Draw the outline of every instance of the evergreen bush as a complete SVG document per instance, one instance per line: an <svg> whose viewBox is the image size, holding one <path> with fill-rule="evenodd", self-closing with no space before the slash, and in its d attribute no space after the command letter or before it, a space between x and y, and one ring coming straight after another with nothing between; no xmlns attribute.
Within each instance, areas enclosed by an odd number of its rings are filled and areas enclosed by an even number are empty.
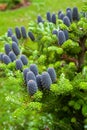
<svg viewBox="0 0 87 130"><path fill-rule="evenodd" d="M0 114L1 115L0 126L1 129L15 129L38 130L44 130L48 129L53 130L81 130L86 129L87 125L87 19L86 14L87 10L87 6L83 8L83 15L79 12L77 7L71 8L67 8L65 13L59 10L58 15L58 19L56 16L56 25L54 21L53 23L51 14L47 11L46 17L46 21L37 23L38 22L29 22L28 35L30 39L27 38L27 41L21 37L17 40L19 41L18 45L10 40L9 39L8 36L5 36L6 40L8 40L10 45L12 42L12 49L16 56L16 61L12 62L8 55L4 54L4 52L0 53L0 79L5 77L3 83L0 84L4 91L0 91L1 98L0 107L3 108ZM19 59L21 55L26 55L30 63L25 66L23 66L22 60ZM19 43L23 41L24 45ZM20 55L20 50L22 54ZM6 43L5 38L4 41Z"/></svg>

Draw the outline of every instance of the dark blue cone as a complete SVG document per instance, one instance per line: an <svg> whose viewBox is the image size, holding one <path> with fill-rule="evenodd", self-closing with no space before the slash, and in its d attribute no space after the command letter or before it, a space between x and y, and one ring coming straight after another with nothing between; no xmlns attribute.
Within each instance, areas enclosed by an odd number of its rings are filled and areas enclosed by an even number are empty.
<svg viewBox="0 0 87 130"><path fill-rule="evenodd" d="M32 41L35 41L35 38L32 32L28 32L28 35Z"/></svg>
<svg viewBox="0 0 87 130"><path fill-rule="evenodd" d="M1 52L0 55L0 61L2 61L1 58Z"/></svg>
<svg viewBox="0 0 87 130"><path fill-rule="evenodd" d="M59 19L63 20L63 19L65 15L62 13L60 13L58 17Z"/></svg>
<svg viewBox="0 0 87 130"><path fill-rule="evenodd" d="M15 55L19 55L20 54L20 50L16 42L13 42L12 45L12 49L15 54Z"/></svg>
<svg viewBox="0 0 87 130"><path fill-rule="evenodd" d="M4 53L0 53L0 61L4 62L3 61L3 59Z"/></svg>
<svg viewBox="0 0 87 130"><path fill-rule="evenodd" d="M68 27L70 26L70 21L68 17L66 15L63 19L63 23Z"/></svg>
<svg viewBox="0 0 87 130"><path fill-rule="evenodd" d="M37 21L38 23L42 22L43 23L42 17L40 16L37 17Z"/></svg>
<svg viewBox="0 0 87 130"><path fill-rule="evenodd" d="M15 35L11 35L13 36L11 37L13 42L16 42L18 46L18 40Z"/></svg>
<svg viewBox="0 0 87 130"><path fill-rule="evenodd" d="M43 72L41 76L42 87L45 89L50 90L50 86L52 83L52 81L48 72Z"/></svg>
<svg viewBox="0 0 87 130"><path fill-rule="evenodd" d="M31 71L29 71L26 76L26 82L28 83L29 80L33 80L36 81L36 78L33 72Z"/></svg>
<svg viewBox="0 0 87 130"><path fill-rule="evenodd" d="M9 28L7 34L8 37L11 37L13 34L12 30L13 29Z"/></svg>
<svg viewBox="0 0 87 130"><path fill-rule="evenodd" d="M16 68L17 70L21 70L22 72L23 68L23 64L21 60L19 59L17 59L16 62Z"/></svg>
<svg viewBox="0 0 87 130"><path fill-rule="evenodd" d="M70 7L69 6L66 10L66 13L68 11L72 11Z"/></svg>
<svg viewBox="0 0 87 130"><path fill-rule="evenodd" d="M14 52L10 51L8 55L10 58L12 62L16 60L16 56Z"/></svg>
<svg viewBox="0 0 87 130"><path fill-rule="evenodd" d="M53 30L52 34L58 35L58 31L57 30Z"/></svg>
<svg viewBox="0 0 87 130"><path fill-rule="evenodd" d="M16 27L15 30L16 36L19 40L21 37L21 33L19 27Z"/></svg>
<svg viewBox="0 0 87 130"><path fill-rule="evenodd" d="M52 23L56 24L56 15L54 14L52 14Z"/></svg>
<svg viewBox="0 0 87 130"><path fill-rule="evenodd" d="M28 64L28 61L26 56L25 55L21 55L20 58L23 64L26 65Z"/></svg>
<svg viewBox="0 0 87 130"><path fill-rule="evenodd" d="M65 35L63 31L59 30L61 31L58 31L58 44L61 45L66 41Z"/></svg>
<svg viewBox="0 0 87 130"><path fill-rule="evenodd" d="M38 90L38 88L36 82L33 80L29 80L27 84L27 90L30 95L31 96L37 92Z"/></svg>
<svg viewBox="0 0 87 130"><path fill-rule="evenodd" d="M26 39L27 37L27 35L26 30L24 26L22 26L21 29L21 33L23 38Z"/></svg>
<svg viewBox="0 0 87 130"><path fill-rule="evenodd" d="M37 75L36 76L36 80L38 88L42 89L42 88L41 75L39 74Z"/></svg>
<svg viewBox="0 0 87 130"><path fill-rule="evenodd" d="M11 48L9 44L7 42L4 47L6 55L7 54L8 55L11 50Z"/></svg>
<svg viewBox="0 0 87 130"><path fill-rule="evenodd" d="M54 69L55 68L50 68L52 67L48 68L47 72L48 72L51 78L52 82L52 83L56 82L57 76L56 78L56 73Z"/></svg>
<svg viewBox="0 0 87 130"><path fill-rule="evenodd" d="M23 71L23 76L26 83L27 83L26 80L26 76L29 71L29 68L25 68Z"/></svg>
<svg viewBox="0 0 87 130"><path fill-rule="evenodd" d="M65 35L66 40L70 39L69 38L69 34L67 30L63 30L63 31Z"/></svg>
<svg viewBox="0 0 87 130"><path fill-rule="evenodd" d="M36 65L37 64L32 64L30 65L30 69L35 75L35 77L38 73L38 69Z"/></svg>
<svg viewBox="0 0 87 130"><path fill-rule="evenodd" d="M79 20L79 16L78 9L77 7L74 7L72 11L72 18L74 21L78 21Z"/></svg>
<svg viewBox="0 0 87 130"><path fill-rule="evenodd" d="M63 12L61 11L62 10L58 11L58 17L59 19L59 15Z"/></svg>
<svg viewBox="0 0 87 130"><path fill-rule="evenodd" d="M50 22L52 22L52 20L50 12L47 12L46 15L47 20Z"/></svg>
<svg viewBox="0 0 87 130"><path fill-rule="evenodd" d="M2 55L1 57L2 53L0 53L0 61L2 61L2 57L1 59Z"/></svg>
<svg viewBox="0 0 87 130"><path fill-rule="evenodd" d="M66 15L69 19L71 23L72 21L72 13L69 9L66 14Z"/></svg>
<svg viewBox="0 0 87 130"><path fill-rule="evenodd" d="M9 64L11 61L11 60L8 55L5 55L4 53L3 57L3 61L5 64Z"/></svg>

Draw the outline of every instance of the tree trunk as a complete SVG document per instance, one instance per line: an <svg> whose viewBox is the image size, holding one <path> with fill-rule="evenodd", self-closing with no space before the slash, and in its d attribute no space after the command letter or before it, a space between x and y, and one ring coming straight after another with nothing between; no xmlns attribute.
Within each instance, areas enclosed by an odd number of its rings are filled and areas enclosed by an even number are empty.
<svg viewBox="0 0 87 130"><path fill-rule="evenodd" d="M84 37L80 38L80 40L79 44L82 50L81 51L78 55L78 70L80 73L81 69L81 68L84 62L84 58L86 49L85 45L86 39L85 35Z"/></svg>

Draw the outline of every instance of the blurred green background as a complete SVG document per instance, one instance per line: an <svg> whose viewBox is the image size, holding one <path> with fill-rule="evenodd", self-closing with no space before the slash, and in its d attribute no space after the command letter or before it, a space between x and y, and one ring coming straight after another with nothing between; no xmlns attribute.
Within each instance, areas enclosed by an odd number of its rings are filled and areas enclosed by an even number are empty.
<svg viewBox="0 0 87 130"><path fill-rule="evenodd" d="M34 20L36 20L37 16L40 15L45 18L46 16L46 12L48 11L52 12L56 12L57 14L58 10L61 10L61 8L64 12L66 8L69 7L74 8L72 7L77 6L80 11L81 9L81 8L83 5L83 1L81 0L56 0L50 1L52 0L29 0L29 6L19 8L19 9L12 10L8 9L5 11L0 11L0 35L4 34L7 30L10 27L14 28L16 26L20 26L24 25L27 29L28 27L28 25L29 21ZM14 1L18 2L19 1L20 3L20 0L2 0L0 3L2 3L6 1L11 3L12 2L16 2Z"/></svg>

